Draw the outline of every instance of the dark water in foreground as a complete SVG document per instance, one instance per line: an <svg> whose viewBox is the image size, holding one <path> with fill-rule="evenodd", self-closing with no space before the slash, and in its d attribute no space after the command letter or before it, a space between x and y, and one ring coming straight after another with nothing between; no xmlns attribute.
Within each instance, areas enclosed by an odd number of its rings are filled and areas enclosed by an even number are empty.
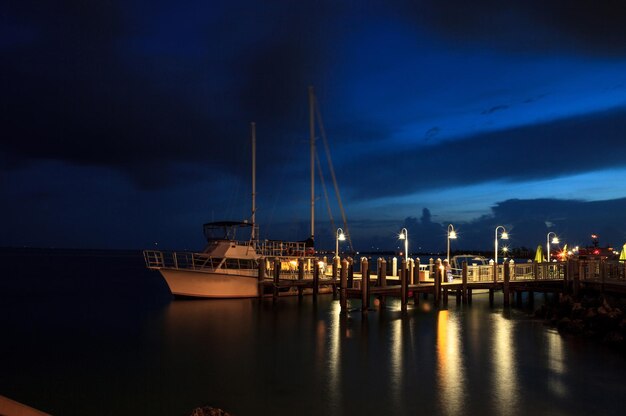
<svg viewBox="0 0 626 416"><path fill-rule="evenodd" d="M472 306L456 306L453 301L447 310L435 310L425 301L402 317L397 303L391 301L385 311L372 310L365 321L358 309L342 319L337 301L324 294L315 306L311 299L283 298L273 307L271 301L245 300L211 301L171 301L166 287L159 274L145 270L139 252L20 252L0 250L0 394L56 415L182 415L205 403L221 407L239 416L263 414L280 415L403 415L413 414L554 415L623 414L626 403L626 358L613 350L586 340L563 337L538 322L527 319L524 310L503 310L500 296L496 296L496 306L490 310L486 295L475 295Z"/></svg>

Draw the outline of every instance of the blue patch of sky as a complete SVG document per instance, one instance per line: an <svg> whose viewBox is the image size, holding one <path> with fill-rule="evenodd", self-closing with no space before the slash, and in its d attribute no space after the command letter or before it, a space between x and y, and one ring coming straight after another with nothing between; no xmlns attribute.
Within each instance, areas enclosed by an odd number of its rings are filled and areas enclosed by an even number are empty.
<svg viewBox="0 0 626 416"><path fill-rule="evenodd" d="M498 202L510 199L532 199L551 198L571 200L600 201L626 197L626 186L620 178L626 177L626 169L613 169L586 173L550 179L513 183L495 180L477 185L442 189L428 189L405 196L374 199L354 203L349 210L353 218L364 219L371 217L371 212L377 212L380 219L403 218L410 216L419 217L423 208L430 208L434 221L456 221L467 222L489 213L489 208Z"/></svg>

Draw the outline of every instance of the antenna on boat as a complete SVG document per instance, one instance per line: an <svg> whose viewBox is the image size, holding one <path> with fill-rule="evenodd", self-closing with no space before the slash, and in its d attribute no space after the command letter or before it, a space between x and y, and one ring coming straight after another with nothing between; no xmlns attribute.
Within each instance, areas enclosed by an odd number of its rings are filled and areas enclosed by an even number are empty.
<svg viewBox="0 0 626 416"><path fill-rule="evenodd" d="M255 229L256 225L255 218L256 208L255 204L256 192L256 126L255 122L251 122L251 141L252 163L252 196L251 219L252 225L251 236L251 240L256 240Z"/></svg>
<svg viewBox="0 0 626 416"><path fill-rule="evenodd" d="M314 175L315 163L315 98L313 85L308 87L309 109L310 133L310 167L311 179L310 177L311 185L311 217L310 232L311 236L310 237L311 241L314 241L314 229L315 207L315 192L314 194L315 183Z"/></svg>

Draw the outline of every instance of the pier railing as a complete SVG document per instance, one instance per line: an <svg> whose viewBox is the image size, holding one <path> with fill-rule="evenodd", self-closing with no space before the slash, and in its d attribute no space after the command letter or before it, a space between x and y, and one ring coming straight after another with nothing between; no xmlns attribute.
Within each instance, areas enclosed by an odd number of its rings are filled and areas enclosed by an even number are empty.
<svg viewBox="0 0 626 416"><path fill-rule="evenodd" d="M600 259L582 260L577 259L568 261L552 262L521 262L517 263L512 261L497 265L497 278L493 279L496 268L493 264L485 265L467 265L467 283L504 282L504 268L509 267L509 281L540 281L572 279L576 278L582 281L613 281L617 282L622 281L626 282L626 262L615 260ZM420 271L426 271L430 281L432 281L438 262L419 264ZM399 264L396 270L395 263L390 260L386 262L387 277L397 277L400 269ZM455 280L461 280L463 269L453 268L452 273ZM359 266L357 261L354 266Z"/></svg>

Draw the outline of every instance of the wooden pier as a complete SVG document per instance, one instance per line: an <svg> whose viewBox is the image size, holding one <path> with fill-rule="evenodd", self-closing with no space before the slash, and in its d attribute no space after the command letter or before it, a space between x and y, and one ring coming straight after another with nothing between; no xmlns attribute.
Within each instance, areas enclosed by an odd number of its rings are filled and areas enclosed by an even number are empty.
<svg viewBox="0 0 626 416"><path fill-rule="evenodd" d="M274 301L285 291L302 296L305 290L316 299L321 287L331 294L338 295L342 313L348 312L348 303L354 300L360 303L361 314L367 314L373 296L384 307L387 297L399 298L402 312L406 311L408 303L419 304L421 294L424 298L432 295L436 307L448 304L450 296L454 296L457 303L471 303L473 291L488 291L490 304L494 303L496 293L502 293L504 306L509 306L513 300L520 306L523 293L568 293L576 296L582 291L594 291L602 293L626 293L626 262L607 260L572 260L548 263L516 263L507 260L502 264L471 266L464 264L455 278L450 282L446 281L441 259L420 268L419 259L401 260L396 275L389 276L386 259L378 259L375 274L371 273L371 266L367 258L361 258L359 274L355 272L354 262L351 258L335 259L330 272L321 269L318 261L299 259L297 272L283 273L278 260L274 263L269 277L265 267L259 267L259 293L268 295L268 288Z"/></svg>
<svg viewBox="0 0 626 416"><path fill-rule="evenodd" d="M371 296L377 296L383 306L388 296L399 298L402 311L406 311L410 298L415 304L419 303L419 295L432 295L436 306L447 305L450 296L455 296L457 303L471 303L473 290L488 290L490 304L493 305L495 293L502 292L504 306L509 306L512 300L516 298L517 304L521 303L522 293L570 293L577 296L581 290L591 290L610 293L626 293L626 264L622 262L601 260L572 260L564 262L542 263L524 263L516 264L512 261L506 261L502 264L496 264L481 266L468 266L463 264L460 277L449 282L444 279L446 273L439 259L433 268L433 279L417 279L416 267L403 260L399 272L399 284L391 286L387 284L386 267L379 267L376 279L371 278L368 271L368 259L361 259L361 270L365 271L360 285L350 286L344 277L343 262L340 284L340 299L342 311L346 313L348 299L361 299L361 313L367 314Z"/></svg>

